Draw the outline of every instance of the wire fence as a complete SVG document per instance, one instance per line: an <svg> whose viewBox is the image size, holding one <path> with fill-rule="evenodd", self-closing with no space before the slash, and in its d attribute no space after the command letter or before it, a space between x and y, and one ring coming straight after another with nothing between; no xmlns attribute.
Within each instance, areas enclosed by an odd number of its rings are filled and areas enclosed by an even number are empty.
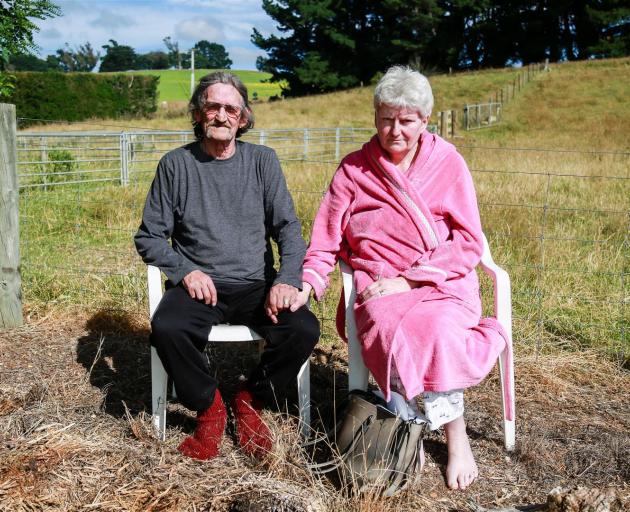
<svg viewBox="0 0 630 512"><path fill-rule="evenodd" d="M541 148L500 148L464 145L457 147L467 160L475 181L483 224L495 259L512 277L515 343L538 351L592 347L627 361L628 337L630 194L629 151L569 151ZM24 300L31 308L76 306L91 310L110 309L144 314L146 303L145 268L134 250L132 238L139 224L143 203L159 157L170 149L193 140L186 132L139 132L111 134L85 132L81 134L47 133L18 134L18 163L20 186L20 231ZM371 136L373 130L337 128L330 129L260 130L249 132L245 139L273 147L281 159L307 240L316 209L340 158L359 147ZM326 337L333 338L338 281L335 277L332 289L316 308ZM484 280L482 294L488 304L488 284Z"/></svg>
<svg viewBox="0 0 630 512"><path fill-rule="evenodd" d="M166 151L193 141L195 136L189 131L141 131L135 132L87 132L77 133L59 132L21 133L17 134L18 174L20 188L37 188L48 189L55 186L110 182L126 186L148 174L152 174L159 159ZM336 160L355 147L358 142L364 142L373 133L373 129L353 128L305 128L280 130L251 130L241 138L246 141L266 145L275 149L280 159L286 161L302 161L332 158Z"/></svg>

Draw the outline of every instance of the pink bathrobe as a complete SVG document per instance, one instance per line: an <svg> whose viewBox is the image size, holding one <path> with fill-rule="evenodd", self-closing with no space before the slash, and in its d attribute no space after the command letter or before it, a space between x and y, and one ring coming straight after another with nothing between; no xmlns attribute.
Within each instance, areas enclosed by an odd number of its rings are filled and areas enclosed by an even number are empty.
<svg viewBox="0 0 630 512"><path fill-rule="evenodd" d="M408 399L425 391L446 391L474 386L488 374L506 343L507 336L494 318L482 318L478 279L475 270L483 250L482 231L472 178L463 159L452 145L436 135L425 132L421 136L419 153L407 173L402 173L385 157L376 135L358 151L344 158L334 176L314 221L312 237L305 260L303 279L311 285L318 301L328 285L328 277L339 256L352 267L358 293L377 279L403 276L423 285L410 291L383 296L355 304L355 315L364 361L389 401L392 364L396 369ZM344 338L343 325L338 316L338 329Z"/></svg>

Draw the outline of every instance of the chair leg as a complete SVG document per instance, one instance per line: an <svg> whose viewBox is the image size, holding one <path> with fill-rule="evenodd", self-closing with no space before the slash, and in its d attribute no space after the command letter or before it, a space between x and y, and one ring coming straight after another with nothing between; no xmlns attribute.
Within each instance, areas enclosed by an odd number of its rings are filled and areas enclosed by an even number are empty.
<svg viewBox="0 0 630 512"><path fill-rule="evenodd" d="M297 376L297 385L300 420L300 430L303 437L308 438L310 434L311 419L310 414L310 363L310 359L307 359L300 369L300 370Z"/></svg>
<svg viewBox="0 0 630 512"><path fill-rule="evenodd" d="M348 332L348 369L349 371L348 386L349 391L356 390L366 391L368 387L369 372L363 361L361 350L361 345L355 333L351 332Z"/></svg>
<svg viewBox="0 0 630 512"><path fill-rule="evenodd" d="M505 449L510 452L515 449L515 399L514 376L514 368L511 347L506 347L499 356L499 364L502 393L504 424L504 439Z"/></svg>
<svg viewBox="0 0 630 512"><path fill-rule="evenodd" d="M152 392L152 422L157 437L163 441L165 440L166 418L167 388L168 376L154 347L151 347L151 370Z"/></svg>

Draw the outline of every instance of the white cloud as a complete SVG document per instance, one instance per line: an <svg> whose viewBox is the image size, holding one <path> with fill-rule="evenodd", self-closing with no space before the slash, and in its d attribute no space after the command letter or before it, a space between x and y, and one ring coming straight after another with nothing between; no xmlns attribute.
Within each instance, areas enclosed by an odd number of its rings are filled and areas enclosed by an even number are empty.
<svg viewBox="0 0 630 512"><path fill-rule="evenodd" d="M213 42L219 42L224 40L225 36L222 29L215 23L202 19L188 19L175 24L175 33L176 39L182 39L195 42L204 39Z"/></svg>
<svg viewBox="0 0 630 512"><path fill-rule="evenodd" d="M106 29L116 31L119 29L133 26L138 24L127 16L118 14L117 14L108 10L101 10L97 18L94 19L90 22L90 26L100 29Z"/></svg>
<svg viewBox="0 0 630 512"><path fill-rule="evenodd" d="M48 28L50 29L42 30L39 35L43 38L48 39L59 39L62 37L62 33L58 30L54 28Z"/></svg>
<svg viewBox="0 0 630 512"><path fill-rule="evenodd" d="M265 54L260 50L255 48L233 47L227 47L226 49L230 58L233 62L232 69L255 69L255 62L257 57Z"/></svg>

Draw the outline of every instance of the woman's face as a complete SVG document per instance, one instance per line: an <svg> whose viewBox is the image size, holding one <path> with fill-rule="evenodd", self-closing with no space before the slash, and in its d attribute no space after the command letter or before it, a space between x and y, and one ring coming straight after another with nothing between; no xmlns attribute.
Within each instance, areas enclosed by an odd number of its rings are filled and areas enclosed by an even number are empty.
<svg viewBox="0 0 630 512"><path fill-rule="evenodd" d="M395 161L405 157L411 151L415 151L420 136L426 128L428 121L428 117L422 117L420 113L414 110L394 107L383 104L378 107L375 113L375 122L378 138L382 148L388 153L391 159Z"/></svg>

